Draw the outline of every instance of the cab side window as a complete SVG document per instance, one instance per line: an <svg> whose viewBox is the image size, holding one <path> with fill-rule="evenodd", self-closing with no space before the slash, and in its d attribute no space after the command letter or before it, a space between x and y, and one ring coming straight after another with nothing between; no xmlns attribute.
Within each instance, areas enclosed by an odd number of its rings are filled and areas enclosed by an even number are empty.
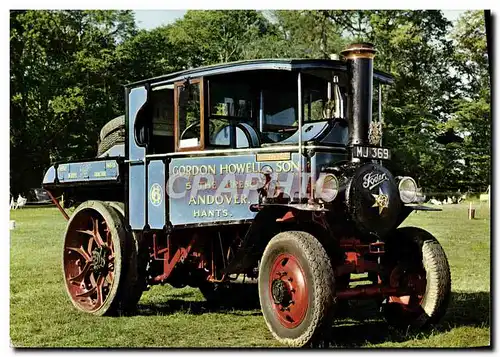
<svg viewBox="0 0 500 357"><path fill-rule="evenodd" d="M201 109L203 105L202 90L202 82L198 80L175 85L176 86L177 98L177 141L179 149L194 149L203 147L202 137L203 127L202 122Z"/></svg>
<svg viewBox="0 0 500 357"><path fill-rule="evenodd" d="M213 79L208 81L209 98L207 118L208 131L207 133L208 137L207 144L215 148L246 148L255 146L251 138L249 140L247 131L256 131L251 129L255 125L254 110L254 94L251 89L250 85L237 81L225 81Z"/></svg>

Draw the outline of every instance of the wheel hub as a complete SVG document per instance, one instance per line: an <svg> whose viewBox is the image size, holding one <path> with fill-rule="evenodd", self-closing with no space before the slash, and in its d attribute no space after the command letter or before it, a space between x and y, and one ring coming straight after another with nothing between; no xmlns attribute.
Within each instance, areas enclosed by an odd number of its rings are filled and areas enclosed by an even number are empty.
<svg viewBox="0 0 500 357"><path fill-rule="evenodd" d="M289 306L292 301L292 296L290 291L286 284L283 280L279 279L275 279L272 283L272 288L271 286L273 299L275 304L277 304L281 305L285 307Z"/></svg>
<svg viewBox="0 0 500 357"><path fill-rule="evenodd" d="M426 284L426 279L425 272L421 266L421 269L412 270L403 268L401 265L397 265L393 270L390 276L390 286L404 289L408 289L412 291L411 295L395 296L389 296L389 302L393 303L397 303L401 305L406 309L418 309L423 299L423 295L425 294Z"/></svg>
<svg viewBox="0 0 500 357"><path fill-rule="evenodd" d="M304 320L308 308L309 300L309 293L306 276L297 257L291 254L283 253L276 257L269 273L269 298L273 303L273 309L280 323L287 328L295 328Z"/></svg>
<svg viewBox="0 0 500 357"><path fill-rule="evenodd" d="M101 275L105 275L107 271L107 257L109 253L108 247L104 246L100 246L95 248L92 252L92 264L93 270L97 273Z"/></svg>

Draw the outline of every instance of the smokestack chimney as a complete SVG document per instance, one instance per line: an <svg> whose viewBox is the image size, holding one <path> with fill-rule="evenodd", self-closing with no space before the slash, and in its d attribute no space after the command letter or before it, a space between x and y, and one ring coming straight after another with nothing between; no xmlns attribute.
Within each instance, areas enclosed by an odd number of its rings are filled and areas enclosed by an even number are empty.
<svg viewBox="0 0 500 357"><path fill-rule="evenodd" d="M372 44L368 43L356 43L349 46L341 53L347 62L348 84L347 92L348 96L347 103L347 112L349 127L349 146L356 145L369 145L369 132L372 116L373 69L373 61L376 51Z"/></svg>

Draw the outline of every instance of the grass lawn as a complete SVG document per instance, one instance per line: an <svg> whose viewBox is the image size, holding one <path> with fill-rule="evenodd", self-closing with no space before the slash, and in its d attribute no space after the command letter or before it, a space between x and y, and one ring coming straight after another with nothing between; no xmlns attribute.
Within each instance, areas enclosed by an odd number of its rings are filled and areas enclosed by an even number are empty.
<svg viewBox="0 0 500 357"><path fill-rule="evenodd" d="M259 310L210 310L197 288L174 289L168 286L156 286L142 295L137 315L128 317L93 317L76 311L66 296L61 272L62 238L66 222L55 208L28 208L11 212L11 219L16 220L16 229L10 232L10 335L13 346L55 347L280 347L268 330ZM467 220L467 205L444 206L442 212L414 212L403 225L420 226L434 234L444 247L450 262L452 277L452 300L446 316L432 331L416 334L402 334L388 327L374 309L370 302L353 302L351 315L334 321L332 348L375 347L461 347L488 346L490 342L490 219L488 206L477 206L475 221Z"/></svg>

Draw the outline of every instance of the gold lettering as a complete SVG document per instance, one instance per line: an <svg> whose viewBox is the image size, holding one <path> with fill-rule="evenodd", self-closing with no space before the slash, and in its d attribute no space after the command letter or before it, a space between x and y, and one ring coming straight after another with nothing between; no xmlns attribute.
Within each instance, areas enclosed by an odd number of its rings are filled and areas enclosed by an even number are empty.
<svg viewBox="0 0 500 357"><path fill-rule="evenodd" d="M188 204L191 205L214 205L233 204L237 205L242 204L248 204L248 196L243 194L239 195L233 195L235 196L227 195L221 195L217 196L213 195L201 195L190 197Z"/></svg>
<svg viewBox="0 0 500 357"><path fill-rule="evenodd" d="M206 165L196 166L188 165L186 166L182 165L180 166L176 166L172 168L172 174L177 175L187 176L198 175L214 174L216 173L216 169L215 165Z"/></svg>
<svg viewBox="0 0 500 357"><path fill-rule="evenodd" d="M204 217L208 218L212 218L227 217L231 215L227 209L216 209L214 210L194 210L193 213L193 217L196 218L204 218Z"/></svg>
<svg viewBox="0 0 500 357"><path fill-rule="evenodd" d="M226 164L221 164L220 167L220 173L223 174L227 172L228 170L228 165Z"/></svg>
<svg viewBox="0 0 500 357"><path fill-rule="evenodd" d="M276 172L290 172L296 170L298 171L298 163L297 163L293 161L284 161L282 162L277 162Z"/></svg>

